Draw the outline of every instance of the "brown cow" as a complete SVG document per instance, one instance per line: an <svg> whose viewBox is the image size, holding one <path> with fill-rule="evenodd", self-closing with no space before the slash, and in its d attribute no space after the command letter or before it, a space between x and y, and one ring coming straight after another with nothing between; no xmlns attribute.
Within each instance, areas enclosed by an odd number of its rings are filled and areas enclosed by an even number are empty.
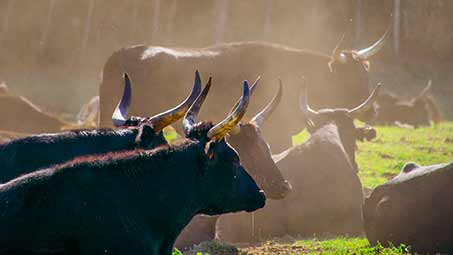
<svg viewBox="0 0 453 255"><path fill-rule="evenodd" d="M134 115L151 115L162 110L164 106L174 103L183 96L178 88L185 82L185 78L196 69L203 69L208 75L217 78L217 87L212 96L206 103L209 111L205 113L208 119L217 120L224 110L224 105L229 105L237 95L237 84L244 79L262 74L264 78L272 79L278 76L289 82L304 76L317 85L310 88L310 97L315 108L323 107L352 107L365 99L369 93L368 82L369 59L381 49L390 33L390 26L385 34L375 43L368 48L357 50L346 50L341 48L343 39L335 48L331 54L293 48L277 44L262 42L245 42L227 43L199 49L158 47L141 45L121 49L111 55L104 66L102 81L100 85L100 127L110 126L110 115L120 97L121 79L120 74L127 72L136 79L138 85L136 89L137 93L131 110ZM274 153L281 151L291 145L290 135L299 132L304 124L302 118L294 118L297 114L297 95L288 92L283 99L282 104L266 125L262 127L264 135L269 142ZM259 105L264 105L263 98L271 97L273 92L269 85L264 87L262 94L256 96L250 110L257 113ZM148 100L154 91L159 91L160 96L152 100ZM293 91L297 89L291 85L286 90Z"/></svg>
<svg viewBox="0 0 453 255"><path fill-rule="evenodd" d="M410 100L404 100L394 95L388 93L379 95L376 101L377 114L375 120L375 124L389 125L393 125L398 123L410 125L416 128L420 126L430 126L432 121L435 123L439 123L442 119L440 110L439 108L433 99L429 94L432 88L430 79L428 84L420 94Z"/></svg>
<svg viewBox="0 0 453 255"><path fill-rule="evenodd" d="M242 121L230 134L227 138L228 143L234 147L241 159L241 163L245 166L248 172L262 189L265 191L267 199L283 199L291 191L291 185L284 178L272 158L269 146L261 134L260 127L275 109L281 100L282 94L282 86L280 81L278 91L269 104L249 121ZM217 217L212 217L200 215L194 218L181 234L178 238L175 245L179 249L186 249L203 241L214 240ZM251 87L251 94L256 87L257 82Z"/></svg>
<svg viewBox="0 0 453 255"><path fill-rule="evenodd" d="M71 125L57 117L45 112L26 98L21 96L16 96L7 94L5 95L0 95L0 116L2 116L2 120L0 123L0 130L27 133L34 133L57 132L61 131L62 127Z"/></svg>
<svg viewBox="0 0 453 255"><path fill-rule="evenodd" d="M223 240L234 242L252 241L263 238L288 235L309 237L326 233L335 234L349 234L354 235L362 233L362 205L363 201L362 186L357 173L357 166L355 159L356 140L373 139L376 135L375 130L370 127L355 127L353 120L362 112L370 108L377 93L377 87L372 95L361 105L351 110L345 109L325 109L317 111L311 110L304 95L301 99L301 107L307 121L307 126L311 136L308 141L303 144L293 147L274 157L274 159L284 175L291 183L293 188L286 198L279 200L269 200L265 208L251 214L240 213L221 217L218 224L218 236Z"/></svg>
<svg viewBox="0 0 453 255"><path fill-rule="evenodd" d="M453 254L453 224L452 217L453 213L452 192L451 184L453 180L453 163L427 166L421 166L414 163L407 163L402 169L401 173L386 183L377 187L365 201L363 213L366 234L371 244L375 245L379 242L386 247L390 243L397 245L404 244L409 246L412 251L422 254L435 254L440 253Z"/></svg>

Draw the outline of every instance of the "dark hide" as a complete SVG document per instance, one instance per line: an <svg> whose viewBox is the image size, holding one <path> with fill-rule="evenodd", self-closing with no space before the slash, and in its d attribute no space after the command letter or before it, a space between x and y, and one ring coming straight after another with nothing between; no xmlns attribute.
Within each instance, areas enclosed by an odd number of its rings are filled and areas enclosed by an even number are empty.
<svg viewBox="0 0 453 255"><path fill-rule="evenodd" d="M0 122L0 130L13 131L13 132L32 133L59 132L64 127L70 125L57 117L43 111L24 97L18 97L10 95L0 95L0 115L2 119Z"/></svg>
<svg viewBox="0 0 453 255"><path fill-rule="evenodd" d="M285 180L280 171L272 159L270 150L268 145L261 134L259 127L252 123L248 122L242 122L239 126L237 131L230 134L227 140L230 145L238 152L242 163L255 181L257 182L258 186L264 190L268 199L282 199L291 191L291 185ZM184 230L178 238L175 245L178 249L184 250L203 241L209 241L215 239L216 225L217 218L202 216L196 216Z"/></svg>
<svg viewBox="0 0 453 255"><path fill-rule="evenodd" d="M233 99L237 98L239 89L236 84L241 84L242 80L262 75L262 87L250 104L248 112L257 112L274 93L273 81L279 76L287 84L286 91L297 91L301 76L305 77L311 84L317 84L309 88L311 101L313 108L336 107L350 108L357 105L369 95L368 82L368 73L362 61L352 57L350 52L342 52L347 59L345 64L335 60L331 63L332 73L328 66L332 56L322 53L292 48L281 45L262 42L238 42L218 45L200 49L186 49L140 46L124 48L111 55L104 66L102 81L100 85L100 127L111 126L110 115L121 96L120 92L123 85L121 75L124 71L134 77L134 102L131 109L132 115L152 115L162 110L166 105L174 103L183 98L187 79L195 69L204 70L205 74L215 78L216 85L211 97L206 100L205 118L215 121L225 112L224 105L233 105ZM290 135L299 132L304 126L304 122L301 118L296 106L298 102L296 93L286 93L279 108L261 128L274 153L280 152L292 145ZM149 101L149 95L155 94L159 90L159 97Z"/></svg>
<svg viewBox="0 0 453 255"><path fill-rule="evenodd" d="M452 220L453 208L451 183L453 182L453 163L428 166L420 166L410 162L404 167L399 175L386 183L377 187L365 201L364 206L364 219L366 235L372 245L376 245L378 241L386 247L390 242L395 245L404 244L411 247L411 251L423 254L428 253L432 254L443 253L453 254L453 224Z"/></svg>
<svg viewBox="0 0 453 255"><path fill-rule="evenodd" d="M353 123L353 119L349 117L346 110L321 110L319 116L313 122L310 130L311 136L308 141L303 144L293 147L280 154L273 157L283 174L293 187L291 192L283 200L268 200L266 207L256 212L252 215L242 213L221 217L218 223L218 236L223 240L233 242L243 242L260 240L267 238L287 235L307 237L318 236L325 234L357 235L362 233L362 217L361 213L363 199L361 182L357 174L357 165L355 161L356 140L367 139L373 139L376 135L375 130L369 127L361 128L356 128Z"/></svg>
<svg viewBox="0 0 453 255"><path fill-rule="evenodd" d="M36 135L14 140L4 144L0 144L0 182L3 183L19 176L36 170L45 167L65 162L79 156L97 154L101 154L112 151L130 150L137 148L153 148L159 145L167 144L162 132L156 135L151 126L145 124L140 126L140 128L127 128L116 130L107 129L89 130L70 131L61 133Z"/></svg>
<svg viewBox="0 0 453 255"><path fill-rule="evenodd" d="M395 123L406 124L410 125L416 128L422 126L430 126L432 121L435 123L439 123L442 119L439 107L437 105L433 99L429 96L419 96L409 100L405 100L391 94L380 94L376 101L377 109L377 113L375 121L376 124L385 125L394 125Z"/></svg>
<svg viewBox="0 0 453 255"><path fill-rule="evenodd" d="M265 200L264 194L240 164L238 155L223 139L216 142L206 139L206 132L192 130L190 138L201 137L176 146L166 146L150 151L135 151L77 160L21 177L0 186L0 229L9 231L0 231L0 246L4 252L43 249L56 250L74 246L79 254L133 254L166 255L171 254L175 239L192 217L198 213L213 215L244 210L252 211L264 206Z"/></svg>

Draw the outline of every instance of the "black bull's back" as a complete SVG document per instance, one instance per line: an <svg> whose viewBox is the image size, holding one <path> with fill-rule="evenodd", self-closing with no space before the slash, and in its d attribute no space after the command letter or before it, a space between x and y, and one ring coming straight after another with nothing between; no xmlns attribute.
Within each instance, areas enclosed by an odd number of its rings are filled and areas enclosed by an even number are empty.
<svg viewBox="0 0 453 255"><path fill-rule="evenodd" d="M453 208L451 183L453 182L453 163L423 167L407 164L399 175L387 183L376 188L365 201L364 208L364 219L366 234L372 244L379 242L386 245L390 242L396 245L403 244L410 246L414 251L424 253L453 252L453 223L451 219Z"/></svg>
<svg viewBox="0 0 453 255"><path fill-rule="evenodd" d="M286 87L281 104L263 127L263 131L274 152L280 151L290 146L290 135L299 132L304 126L298 109L297 93L302 75L314 85L309 88L311 103L314 107L354 107L369 95L367 74L362 67L354 64L342 71L329 72L328 64L330 57L324 54L288 48L278 45L255 42L222 45L198 50L177 50L165 48L138 46L119 50L109 58L104 68L102 82L100 86L101 126L110 126L110 114L118 102L122 85L121 73L128 72L134 80L134 102L131 109L132 115L149 115L162 111L166 105L175 103L183 98L190 85L187 79L195 69L200 69L207 75L214 77L215 84L202 112L203 118L218 121L220 116L224 115L226 105L232 105L235 98L239 96L240 88L232 88L245 79L255 79L257 75L262 75L262 86L251 101L248 112L256 112L263 107L274 94L276 77L281 77Z"/></svg>

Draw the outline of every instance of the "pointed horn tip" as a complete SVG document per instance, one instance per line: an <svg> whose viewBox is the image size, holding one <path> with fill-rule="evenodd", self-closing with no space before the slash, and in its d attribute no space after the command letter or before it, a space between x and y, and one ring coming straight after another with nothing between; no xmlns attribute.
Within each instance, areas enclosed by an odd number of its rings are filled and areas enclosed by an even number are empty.
<svg viewBox="0 0 453 255"><path fill-rule="evenodd" d="M210 90L208 89L211 87L212 83L212 77L209 77L207 82L204 88L203 89L200 93L204 93L202 92L206 89Z"/></svg>
<svg viewBox="0 0 453 255"><path fill-rule="evenodd" d="M243 88L243 94L246 96L248 96L250 91L250 87L247 81L245 83L244 81Z"/></svg>
<svg viewBox="0 0 453 255"><path fill-rule="evenodd" d="M201 83L201 76L198 70L199 69L196 69L195 74L195 82L197 83Z"/></svg>
<svg viewBox="0 0 453 255"><path fill-rule="evenodd" d="M256 89L259 85L260 84L261 76L258 76L254 82L254 83L250 86L251 90L252 95Z"/></svg>
<svg viewBox="0 0 453 255"><path fill-rule="evenodd" d="M373 90L372 93L373 96L378 94L380 91L380 89L384 86L380 83L379 82Z"/></svg>
<svg viewBox="0 0 453 255"><path fill-rule="evenodd" d="M208 90L209 90L212 84L212 81L211 76L208 80L208 81L205 86L202 92L200 93L203 93L203 91Z"/></svg>

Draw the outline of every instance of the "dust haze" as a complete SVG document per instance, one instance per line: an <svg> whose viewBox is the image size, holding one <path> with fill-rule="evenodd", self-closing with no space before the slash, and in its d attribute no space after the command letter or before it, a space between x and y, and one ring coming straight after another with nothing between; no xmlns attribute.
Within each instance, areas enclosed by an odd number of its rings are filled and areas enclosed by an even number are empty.
<svg viewBox="0 0 453 255"><path fill-rule="evenodd" d="M233 1L219 0L196 0L192 1L174 0L129 1L111 0L43 0L39 1L23 0L0 0L0 80L5 81L13 92L27 97L49 111L75 113L93 96L97 95L103 66L110 55L120 48L138 44L180 47L204 47L225 42L257 40L283 44L297 48L304 48L330 53L344 32L349 47L364 47L375 41L385 31L395 7L393 1L327 0L291 0L281 1L263 0ZM401 5L398 54L395 50L395 41L387 43L382 54L374 59L371 71L371 83L384 82L386 89L405 96L412 96L422 89L428 79L433 79L434 93L447 115L453 114L446 95L452 95L452 78L450 74L453 52L453 20L449 14L453 8L453 3L445 0L438 1L418 0L414 1L402 0ZM395 67L383 69L383 65Z"/></svg>

